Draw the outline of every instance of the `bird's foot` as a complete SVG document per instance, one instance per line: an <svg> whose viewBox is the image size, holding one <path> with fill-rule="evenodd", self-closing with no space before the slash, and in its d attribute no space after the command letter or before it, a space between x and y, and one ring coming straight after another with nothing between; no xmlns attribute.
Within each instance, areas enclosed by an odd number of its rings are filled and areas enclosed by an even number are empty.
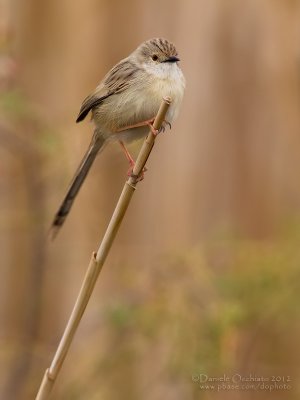
<svg viewBox="0 0 300 400"><path fill-rule="evenodd" d="M166 129L166 125L167 126L171 129L172 127L171 123L165 120L164 120L162 124L160 130L159 128L159 133L162 132L164 133Z"/></svg>
<svg viewBox="0 0 300 400"><path fill-rule="evenodd" d="M135 175L133 172L133 171L135 164L135 163L132 165L131 165L127 172L127 176L134 178L135 178L136 182L142 181L144 179L144 175L147 170L147 169L145 166L139 175Z"/></svg>

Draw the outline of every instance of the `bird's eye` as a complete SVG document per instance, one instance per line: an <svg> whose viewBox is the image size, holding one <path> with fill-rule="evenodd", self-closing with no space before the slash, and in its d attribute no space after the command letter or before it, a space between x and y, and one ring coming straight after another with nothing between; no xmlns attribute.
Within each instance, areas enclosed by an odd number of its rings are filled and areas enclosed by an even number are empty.
<svg viewBox="0 0 300 400"><path fill-rule="evenodd" d="M153 62L154 61L157 61L158 59L158 57L155 53L152 57Z"/></svg>

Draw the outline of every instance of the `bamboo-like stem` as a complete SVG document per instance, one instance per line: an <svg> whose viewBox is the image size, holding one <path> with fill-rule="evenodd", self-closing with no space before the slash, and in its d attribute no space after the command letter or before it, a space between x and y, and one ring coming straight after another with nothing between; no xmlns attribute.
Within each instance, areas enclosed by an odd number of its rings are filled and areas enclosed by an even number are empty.
<svg viewBox="0 0 300 400"><path fill-rule="evenodd" d="M37 395L35 400L43 400L48 399L55 382L71 344L95 285L100 272L112 245L127 209L137 185L139 177L142 172L153 147L156 137L151 129L142 146L135 164L132 175L128 179L125 184L105 234L97 252L93 253L84 279L78 296L72 312L50 367L46 370ZM171 98L164 98L153 124L154 129L159 130L165 118L166 113L171 102Z"/></svg>

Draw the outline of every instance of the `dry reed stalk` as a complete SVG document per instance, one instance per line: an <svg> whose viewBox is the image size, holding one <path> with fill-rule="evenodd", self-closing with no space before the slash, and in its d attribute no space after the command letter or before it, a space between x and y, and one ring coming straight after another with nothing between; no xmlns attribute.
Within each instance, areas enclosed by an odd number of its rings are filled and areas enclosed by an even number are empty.
<svg viewBox="0 0 300 400"><path fill-rule="evenodd" d="M100 272L114 240L130 202L139 180L138 178L142 172L153 147L156 137L151 130L144 142L140 151L134 167L132 176L128 178L124 186L118 202L97 253L93 253L84 279L78 296L72 312L50 367L46 370L37 395L35 400L44 400L48 398L67 354L75 334L93 290ZM171 102L171 98L165 98L162 102L159 110L152 126L159 131L165 118L166 113Z"/></svg>

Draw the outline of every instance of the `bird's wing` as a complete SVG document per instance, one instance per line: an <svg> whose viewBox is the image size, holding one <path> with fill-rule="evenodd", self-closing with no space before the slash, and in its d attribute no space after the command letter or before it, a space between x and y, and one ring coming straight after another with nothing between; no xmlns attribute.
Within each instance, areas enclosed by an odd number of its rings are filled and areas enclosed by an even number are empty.
<svg viewBox="0 0 300 400"><path fill-rule="evenodd" d="M91 109L99 105L108 97L114 93L107 93L107 94L100 97L95 94L92 94L87 97L86 98L83 102L76 120L77 123L80 122L85 119L85 118Z"/></svg>
<svg viewBox="0 0 300 400"><path fill-rule="evenodd" d="M86 97L86 98L83 102L77 118L76 122L80 122L86 117L90 110L100 105L107 98L115 94L122 92L132 85L137 75L137 67L131 62L126 59L123 60L111 69L97 88L94 93Z"/></svg>

